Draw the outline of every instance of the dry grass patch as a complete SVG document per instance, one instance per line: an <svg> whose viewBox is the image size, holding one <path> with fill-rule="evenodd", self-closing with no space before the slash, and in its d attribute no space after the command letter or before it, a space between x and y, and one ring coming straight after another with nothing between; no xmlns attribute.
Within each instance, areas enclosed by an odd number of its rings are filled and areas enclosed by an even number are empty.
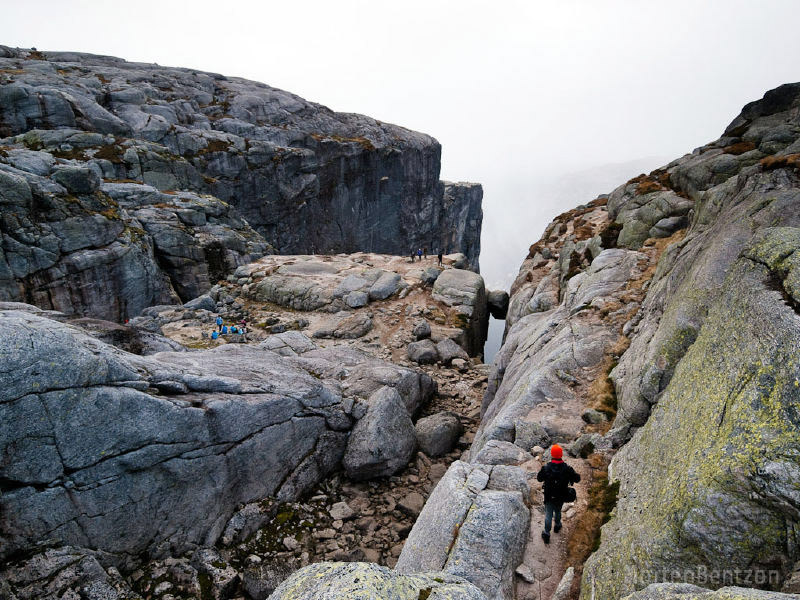
<svg viewBox="0 0 800 600"><path fill-rule="evenodd" d="M740 155L753 150L756 149L756 145L750 141L743 141L727 146L723 148L723 152L727 154Z"/></svg>
<svg viewBox="0 0 800 600"><path fill-rule="evenodd" d="M800 169L800 153L793 154L778 156L768 156L760 160L760 164L765 171L781 168L787 168Z"/></svg>
<svg viewBox="0 0 800 600"><path fill-rule="evenodd" d="M600 539L600 528L609 520L611 512L616 504L619 486L618 482L610 483L608 477L608 467L609 459L603 455L591 454L586 461L592 467L592 481L588 488L588 503L586 509L579 516L567 544L567 566L573 566L576 571L575 580L579 586L583 565L591 553L599 547Z"/></svg>

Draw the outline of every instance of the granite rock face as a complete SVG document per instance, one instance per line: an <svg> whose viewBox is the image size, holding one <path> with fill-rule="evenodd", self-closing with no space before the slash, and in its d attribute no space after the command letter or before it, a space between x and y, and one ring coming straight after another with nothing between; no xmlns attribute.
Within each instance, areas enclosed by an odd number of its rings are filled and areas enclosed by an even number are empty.
<svg viewBox="0 0 800 600"><path fill-rule="evenodd" d="M56 158L47 152L28 150L22 142L4 146L0 143L0 194L3 206L0 221L0 300L26 302L72 314L90 316L121 322L156 304L175 303L197 297L240 265L274 251L240 216L235 209L215 197L189 192L164 193L148 185L137 183L102 182L97 169L73 166L78 161ZM114 144L114 137L82 133L70 129L42 133L54 149L65 145L80 151L87 143Z"/></svg>
<svg viewBox="0 0 800 600"><path fill-rule="evenodd" d="M233 206L264 239L285 254L375 251L406 256L418 248L465 253L472 268L478 269L482 190L479 185L439 182L441 145L431 137L356 114L339 113L264 84L196 70L127 62L118 58L69 52L40 52L2 47L0 51L0 139L0 145L42 152L15 160L34 170L65 159L106 179L133 180L164 191L182 190L211 195ZM77 145L51 135L70 130L82 141Z"/></svg>
<svg viewBox="0 0 800 600"><path fill-rule="evenodd" d="M161 556L216 542L237 506L271 496L290 501L305 493L341 462L350 429L363 414L356 411L376 389L387 385L409 421L411 444L415 434L408 415L430 396L433 387L426 375L370 358L354 350L331 352L297 344L297 355L283 357L263 347L233 343L202 352L166 352L140 357L106 344L80 330L31 311L2 310L0 320L7 339L0 351L4 372L0 416L7 425L0 434L0 479L3 483L1 545L4 557L48 538L119 554ZM376 440L393 448L395 440Z"/></svg>
<svg viewBox="0 0 800 600"><path fill-rule="evenodd" d="M526 502L530 492L523 472L512 467L495 467L488 465L471 465L457 460L450 467L429 498L406 541L395 569L404 574L438 571L463 577L481 590L489 599L513 599L514 571L520 561L526 540L530 514ZM516 478L502 471L513 468ZM499 476L493 477L496 469Z"/></svg>
<svg viewBox="0 0 800 600"><path fill-rule="evenodd" d="M299 570L279 586L268 600L323 600L343 598L383 598L395 600L417 600L424 598L443 600L486 600L486 596L476 587L464 579L451 574L434 572L421 574L401 575L389 569L370 563L316 563Z"/></svg>

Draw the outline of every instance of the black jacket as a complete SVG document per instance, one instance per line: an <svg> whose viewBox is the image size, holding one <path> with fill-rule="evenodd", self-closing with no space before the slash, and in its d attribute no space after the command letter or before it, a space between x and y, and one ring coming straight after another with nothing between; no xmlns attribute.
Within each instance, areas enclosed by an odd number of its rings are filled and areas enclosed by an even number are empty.
<svg viewBox="0 0 800 600"><path fill-rule="evenodd" d="M537 480L544 483L544 502L564 502L567 488L569 484L580 482L580 475L570 466L563 462L558 463L550 462L542 467L537 476Z"/></svg>

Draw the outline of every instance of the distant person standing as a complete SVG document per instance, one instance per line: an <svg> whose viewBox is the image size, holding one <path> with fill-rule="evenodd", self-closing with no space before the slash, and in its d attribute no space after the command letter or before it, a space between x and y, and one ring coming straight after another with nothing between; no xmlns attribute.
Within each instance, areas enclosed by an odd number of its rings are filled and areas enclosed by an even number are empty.
<svg viewBox="0 0 800 600"><path fill-rule="evenodd" d="M427 247L424 247L423 250L423 256L427 261Z"/></svg>
<svg viewBox="0 0 800 600"><path fill-rule="evenodd" d="M217 316L217 317L215 321L216 324L219 332L223 331L222 330L223 322L223 318L222 320L221 316Z"/></svg>
<svg viewBox="0 0 800 600"><path fill-rule="evenodd" d="M415 260L415 254L413 250L412 250L410 254L412 264Z"/></svg>
<svg viewBox="0 0 800 600"><path fill-rule="evenodd" d="M423 251L420 247L417 251L417 255L420 262L422 261L423 255Z"/></svg>
<svg viewBox="0 0 800 600"><path fill-rule="evenodd" d="M441 250L438 253L438 266L440 266L441 267L443 263L443 254Z"/></svg>
<svg viewBox="0 0 800 600"><path fill-rule="evenodd" d="M558 533L562 527L561 518L561 511L563 503L567 501L574 501L574 489L570 493L569 486L580 481L580 475L562 460L563 450L557 443L551 447L551 461L542 467L537 476L537 480L544 483L545 523L541 536L546 544L549 543L551 524L555 517L554 533Z"/></svg>

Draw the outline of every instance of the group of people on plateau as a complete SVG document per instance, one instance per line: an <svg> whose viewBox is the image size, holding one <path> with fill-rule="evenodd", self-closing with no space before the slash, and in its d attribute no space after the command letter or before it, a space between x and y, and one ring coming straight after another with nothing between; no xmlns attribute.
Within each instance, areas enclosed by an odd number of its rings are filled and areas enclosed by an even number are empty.
<svg viewBox="0 0 800 600"><path fill-rule="evenodd" d="M428 255L428 251L427 247L423 248L420 248L415 251L412 250L410 254L411 262L415 262L415 259L417 259L421 262L423 259L427 259ZM443 254L442 250L439 250L437 255L438 261L438 265L442 267L443 259Z"/></svg>
<svg viewBox="0 0 800 600"><path fill-rule="evenodd" d="M537 475L537 480L543 483L545 514L544 529L541 534L545 544L549 543L551 526L555 520L553 528L554 533L558 533L562 529L561 514L562 507L565 502L574 502L576 498L576 489L571 485L580 481L580 475L569 465L564 462L562 449L557 443L550 448L551 461L544 465Z"/></svg>

